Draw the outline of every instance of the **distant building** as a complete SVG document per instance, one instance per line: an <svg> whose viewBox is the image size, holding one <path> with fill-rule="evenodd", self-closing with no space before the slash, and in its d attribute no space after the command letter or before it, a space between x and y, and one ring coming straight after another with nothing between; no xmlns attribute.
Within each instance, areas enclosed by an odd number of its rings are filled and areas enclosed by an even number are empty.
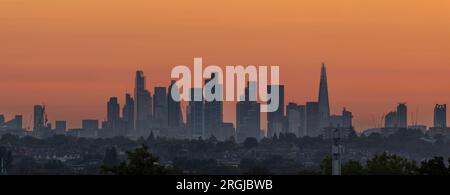
<svg viewBox="0 0 450 195"><path fill-rule="evenodd" d="M331 115L329 119L329 125L330 123L329 127L343 127L343 117L340 115Z"/></svg>
<svg viewBox="0 0 450 195"><path fill-rule="evenodd" d="M140 131L149 129L150 123L150 121L152 117L152 98L150 93L146 88L146 79L143 72L141 71L137 71L136 74L135 82L134 109L134 125L135 129Z"/></svg>
<svg viewBox="0 0 450 195"><path fill-rule="evenodd" d="M204 107L203 96L201 101L195 101L194 97L197 90L197 94L203 94L203 92L202 88L193 88L190 90L191 102L190 100L188 104L187 121L187 127L189 130L193 139L204 138L205 140L204 127Z"/></svg>
<svg viewBox="0 0 450 195"><path fill-rule="evenodd" d="M385 122L384 126L386 127L384 128L397 128L398 126L397 112L393 111L391 112L390 112L386 115L384 120Z"/></svg>
<svg viewBox="0 0 450 195"><path fill-rule="evenodd" d="M272 91L278 89L279 93L278 100L278 108L279 109L274 112L268 112L267 115L267 135L268 137L272 137L275 135L279 136L278 135L283 132L284 126L284 86L282 85L271 85L267 86L267 91L268 93L272 93Z"/></svg>
<svg viewBox="0 0 450 195"><path fill-rule="evenodd" d="M99 122L100 121L91 119L87 119L82 121L82 129L87 130L98 130L99 128Z"/></svg>
<svg viewBox="0 0 450 195"><path fill-rule="evenodd" d="M175 98L180 96L178 87L175 85L175 81L173 80L172 80L168 90L167 102L168 104L168 126L171 128L182 128L183 126L183 120L182 116L181 105L179 101L175 101L172 97L172 94Z"/></svg>
<svg viewBox="0 0 450 195"><path fill-rule="evenodd" d="M447 126L447 116L446 111L447 113L446 104L440 105L436 104L434 111L434 127L437 128L446 128Z"/></svg>
<svg viewBox="0 0 450 195"><path fill-rule="evenodd" d="M67 125L66 121L55 121L55 128L56 134L63 134L65 133L67 129Z"/></svg>
<svg viewBox="0 0 450 195"><path fill-rule="evenodd" d="M289 103L286 108L286 117L288 121L288 133L292 133L296 135L298 137L302 136L302 134L301 130L302 124L301 117L300 108L297 104L293 103Z"/></svg>
<svg viewBox="0 0 450 195"><path fill-rule="evenodd" d="M45 113L45 107L40 105L35 105L34 108L33 117L34 115L34 131L39 131L44 129L46 124Z"/></svg>
<svg viewBox="0 0 450 195"><path fill-rule="evenodd" d="M407 120L407 107L405 103L399 103L398 107L397 108L397 116L398 122L397 124L399 128L407 128L408 121Z"/></svg>
<svg viewBox="0 0 450 195"><path fill-rule="evenodd" d="M67 122L65 121L55 121L55 130L66 131L67 129Z"/></svg>
<svg viewBox="0 0 450 195"><path fill-rule="evenodd" d="M125 104L122 111L123 115L122 119L126 128L126 130L133 130L134 128L134 100L131 96L130 94L126 94L125 99Z"/></svg>
<svg viewBox="0 0 450 195"><path fill-rule="evenodd" d="M218 136L216 129L220 128L223 122L223 103L224 102L215 100L211 101L206 101L206 99L204 104L205 108L205 131L206 137L210 137L212 135L216 137ZM223 94L221 94L222 90L222 86L219 82L218 77L218 73L212 73L211 75L211 79L206 79L205 82L205 89L207 85L208 86L215 86L210 89L212 94L218 94L221 98ZM214 97L207 97L212 99ZM205 98L207 98L206 95ZM215 88L217 87L218 89Z"/></svg>
<svg viewBox="0 0 450 195"><path fill-rule="evenodd" d="M306 136L313 137L317 137L322 134L321 130L319 128L319 106L318 102L307 102L306 105Z"/></svg>
<svg viewBox="0 0 450 195"><path fill-rule="evenodd" d="M120 122L121 124L120 115L120 108L117 97L111 97L108 102L107 105L107 128L109 129L116 130L120 128Z"/></svg>
<svg viewBox="0 0 450 195"><path fill-rule="evenodd" d="M329 126L330 111L329 100L328 90L327 77L326 68L324 63L322 63L322 66L320 78L319 94L318 103L318 122L318 126L319 130L323 130L324 128Z"/></svg>
<svg viewBox="0 0 450 195"><path fill-rule="evenodd" d="M251 101L249 97L250 93L250 86L256 87L256 82L251 81L250 83L249 81L245 90L245 97L244 101L237 102L236 107L236 133L238 142L243 142L247 138L255 138L259 140L261 135L260 118L260 104L256 101Z"/></svg>
<svg viewBox="0 0 450 195"><path fill-rule="evenodd" d="M19 130L23 128L23 119L22 115L15 115L14 119L7 121L3 123L2 128L5 130Z"/></svg>
<svg viewBox="0 0 450 195"><path fill-rule="evenodd" d="M342 117L343 123L342 121L342 126L346 128L352 128L353 126L353 116L352 112L349 111L344 108L342 113Z"/></svg>
<svg viewBox="0 0 450 195"><path fill-rule="evenodd" d="M155 87L154 92L153 103L153 107L154 111L153 112L154 116L154 120L153 122L156 127L164 128L168 126L168 102L166 88L164 87Z"/></svg>

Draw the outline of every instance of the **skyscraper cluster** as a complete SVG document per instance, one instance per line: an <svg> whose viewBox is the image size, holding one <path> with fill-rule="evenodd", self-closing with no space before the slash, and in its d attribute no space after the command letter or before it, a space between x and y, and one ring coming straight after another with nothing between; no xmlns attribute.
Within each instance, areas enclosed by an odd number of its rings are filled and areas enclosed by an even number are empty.
<svg viewBox="0 0 450 195"><path fill-rule="evenodd" d="M341 134L348 134L347 130L353 130L353 114L344 107L340 114L331 114L326 67L322 64L320 77L318 99L317 101L309 101L302 105L290 101L285 106L285 85L267 85L267 92L270 93L275 90L279 92L279 98L269 101L278 101L279 108L275 111L267 113L267 130L265 134L261 127L261 104L251 98L257 96L256 91L250 89L257 88L257 81L248 81L243 94L244 98L236 103L236 129L232 123L225 123L223 115L223 102L218 100L208 101L209 97L203 97L203 88L181 89L189 91L192 101L187 102L186 111L186 120L184 124L181 102L176 101L171 97L179 97L180 90L173 79L168 87L155 86L153 94L146 88L146 78L143 71L136 71L134 83L134 94L126 93L122 108L117 97L110 97L106 105L106 119L101 122L96 119L83 119L81 128L68 130L66 121L56 119L54 129L47 119L46 109L45 105L36 105L33 109L33 127L31 135L39 137L47 137L53 134L62 134L83 137L102 137L125 136L136 138L141 137L146 137L152 134L157 136L186 139L207 139L213 137L219 140L225 140L233 138L241 143L248 138L260 139L266 136L271 137L283 134L293 134L299 137L318 137L331 138L332 134L337 131ZM406 103L399 103L395 111L390 112L383 117L385 129L417 128L424 129L425 127L415 124L408 126L408 109ZM4 116L0 115L0 132L23 130L23 117L19 114L9 121ZM445 104L441 105L437 104L434 109L434 124L433 129L447 129L447 109ZM205 80L205 87L214 86L211 90L213 94L222 91L222 84L218 84L217 73L212 73L210 79ZM199 93L201 97L195 98Z"/></svg>

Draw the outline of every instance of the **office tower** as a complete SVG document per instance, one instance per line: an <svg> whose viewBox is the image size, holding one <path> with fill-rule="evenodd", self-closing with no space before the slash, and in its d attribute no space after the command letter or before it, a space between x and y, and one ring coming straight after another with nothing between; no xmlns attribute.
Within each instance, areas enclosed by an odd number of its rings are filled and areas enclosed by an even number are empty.
<svg viewBox="0 0 450 195"><path fill-rule="evenodd" d="M330 109L329 104L328 88L327 81L327 77L325 64L323 62L322 66L320 79L319 98L318 103L319 109L318 107L319 117L319 129L322 129L328 126L329 126Z"/></svg>
<svg viewBox="0 0 450 195"><path fill-rule="evenodd" d="M35 105L34 108L34 131L36 131L43 130L45 127L47 121L46 120L45 107L40 105Z"/></svg>
<svg viewBox="0 0 450 195"><path fill-rule="evenodd" d="M286 115L288 122L288 133L292 133L299 137L301 136L301 120L299 107L297 104L293 103L289 103L286 108Z"/></svg>
<svg viewBox="0 0 450 195"><path fill-rule="evenodd" d="M55 130L57 134L64 134L67 129L66 122L67 121L55 121Z"/></svg>
<svg viewBox="0 0 450 195"><path fill-rule="evenodd" d="M214 101L206 101L205 99L205 135L207 138L211 136L212 135L216 137L217 139L218 135L214 132L222 125L223 121L223 105L222 101L212 100ZM211 78L212 79L206 79L205 81L205 85L208 84L215 84L215 86L211 89L211 93L215 94L217 93L221 93L222 91L222 85L220 85L217 78L215 77L218 77L217 73L212 73ZM222 96L222 94L219 95ZM210 83L213 82L215 83ZM217 87L218 89L215 88Z"/></svg>
<svg viewBox="0 0 450 195"><path fill-rule="evenodd" d="M343 117L340 115L331 115L329 118L329 126L327 127L331 127L335 128L340 127L338 128L343 127Z"/></svg>
<svg viewBox="0 0 450 195"><path fill-rule="evenodd" d="M119 129L120 125L120 106L119 106L117 97L111 97L108 102L107 105L107 125L106 125L108 129Z"/></svg>
<svg viewBox="0 0 450 195"><path fill-rule="evenodd" d="M155 87L154 91L153 104L154 112L153 110L154 116L154 124L159 127L167 127L168 125L168 101L167 97L166 88L164 87Z"/></svg>
<svg viewBox="0 0 450 195"><path fill-rule="evenodd" d="M298 108L300 124L300 127L298 136L301 137L307 136L307 130L306 113L306 106L304 105L299 105Z"/></svg>
<svg viewBox="0 0 450 195"><path fill-rule="evenodd" d="M1 127L5 122L5 118L4 115L0 115L0 129Z"/></svg>
<svg viewBox="0 0 450 195"><path fill-rule="evenodd" d="M187 127L190 132L191 136L191 138L196 139L200 138L205 138L204 131L204 107L203 96L201 101L195 101L194 97L196 92L198 94L203 94L203 92L202 88L193 88L190 90L190 94L191 100L188 104L187 121Z"/></svg>
<svg viewBox="0 0 450 195"><path fill-rule="evenodd" d="M123 113L123 118L124 124L127 130L133 130L134 128L134 100L131 96L130 94L126 94L125 101L125 105L124 105L122 113Z"/></svg>
<svg viewBox="0 0 450 195"><path fill-rule="evenodd" d="M15 115L15 118L9 121L6 121L3 125L5 129L14 129L12 130L22 129L23 125L23 119L22 115Z"/></svg>
<svg viewBox="0 0 450 195"><path fill-rule="evenodd" d="M437 128L446 128L447 126L447 117L446 110L447 112L446 105L446 104L441 105L437 104L436 105L434 111L434 127Z"/></svg>
<svg viewBox="0 0 450 195"><path fill-rule="evenodd" d="M175 101L172 97L172 95L176 97L180 97L179 93L178 88L175 84L176 80L172 80L168 90L167 103L168 101L168 126L172 128L181 128L183 125L183 121L180 101ZM175 94L171 94L174 90Z"/></svg>
<svg viewBox="0 0 450 195"><path fill-rule="evenodd" d="M267 89L268 93L271 93L273 87L273 89L274 89L278 88L279 92L278 103L278 110L274 112L269 112L267 113L267 117L268 137L271 137L275 135L278 135L283 131L284 127L284 86L282 85L269 85ZM269 103L272 101L270 99Z"/></svg>
<svg viewBox="0 0 450 195"><path fill-rule="evenodd" d="M146 79L142 71L136 71L135 85L134 108L134 126L136 130L144 130L148 128L150 124L150 120L152 116L151 112L152 110L152 100L150 92L146 90L146 85L145 87Z"/></svg>
<svg viewBox="0 0 450 195"><path fill-rule="evenodd" d="M398 121L397 124L399 128L407 128L407 107L405 103L399 103L398 107L397 108L397 117Z"/></svg>
<svg viewBox="0 0 450 195"><path fill-rule="evenodd" d="M398 120L397 116L398 116L397 112L393 111L391 112L389 112L385 117L385 128L397 128L398 126Z"/></svg>
<svg viewBox="0 0 450 195"><path fill-rule="evenodd" d="M87 120L82 120L82 128L85 130L98 130L99 128L99 121L97 120L89 119L85 119Z"/></svg>
<svg viewBox="0 0 450 195"><path fill-rule="evenodd" d="M236 105L236 126L237 142L243 142L247 138L253 138L260 139L261 135L260 118L260 104L255 101L251 101L249 98L250 93L249 86L253 86L256 87L256 82L250 81L245 90L245 97L244 101L239 101Z"/></svg>
<svg viewBox="0 0 450 195"><path fill-rule="evenodd" d="M307 102L306 105L306 135L310 137L316 137L322 134L322 132L319 128L319 103L317 102Z"/></svg>
<svg viewBox="0 0 450 195"><path fill-rule="evenodd" d="M344 108L342 114L342 127L347 128L352 128L353 126L352 119L353 121L353 116L352 112L346 110L346 108Z"/></svg>

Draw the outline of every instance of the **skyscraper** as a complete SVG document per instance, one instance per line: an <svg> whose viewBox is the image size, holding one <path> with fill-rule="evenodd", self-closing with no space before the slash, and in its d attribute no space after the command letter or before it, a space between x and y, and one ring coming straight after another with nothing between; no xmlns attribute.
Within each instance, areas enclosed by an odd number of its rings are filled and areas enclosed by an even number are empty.
<svg viewBox="0 0 450 195"><path fill-rule="evenodd" d="M249 98L250 93L249 86L254 85L252 86L256 87L256 82L249 82L245 90L245 100L237 102L236 107L236 126L237 142L243 142L247 138L253 138L260 139L261 135L260 118L260 103L255 101L251 101Z"/></svg>
<svg viewBox="0 0 450 195"><path fill-rule="evenodd" d="M172 80L168 90L167 100L168 106L168 126L171 128L181 128L183 125L183 121L181 109L181 105L179 101L175 101L172 97L172 95L176 96L174 97L179 97L179 93L178 88L175 84L176 81ZM173 90L176 94L171 94Z"/></svg>
<svg viewBox="0 0 450 195"><path fill-rule="evenodd" d="M34 131L39 131L44 129L47 121L46 122L45 107L40 105L35 105L34 108Z"/></svg>
<svg viewBox="0 0 450 195"><path fill-rule="evenodd" d="M212 135L216 137L217 138L219 133L215 130L219 130L223 122L223 106L222 101L212 100L214 101L207 101L205 99L205 133L207 138L211 136ZM222 85L219 84L217 77L217 73L212 73L211 78L212 79L209 79L205 80L205 85L210 84L214 84L214 86L211 90L211 93L215 94L216 93L221 93L222 89ZM220 89L216 89L217 86Z"/></svg>
<svg viewBox="0 0 450 195"><path fill-rule="evenodd" d="M150 92L146 90L146 85L145 87L146 80L144 75L142 71L137 71L136 73L135 84L135 94L134 99L135 97L134 112L134 126L136 130L144 130L148 128L151 117L152 104Z"/></svg>
<svg viewBox="0 0 450 195"><path fill-rule="evenodd" d="M55 130L57 134L64 134L67 129L67 125L66 121L55 121Z"/></svg>
<svg viewBox="0 0 450 195"><path fill-rule="evenodd" d="M131 96L131 95L127 93L125 99L125 105L124 105L122 113L123 113L123 119L125 126L127 130L133 130L134 128L134 100Z"/></svg>
<svg viewBox="0 0 450 195"><path fill-rule="evenodd" d="M407 107L405 103L399 103L398 107L397 108L397 120L398 120L397 124L399 128L407 128Z"/></svg>
<svg viewBox="0 0 450 195"><path fill-rule="evenodd" d="M319 95L318 105L319 119L319 129L322 129L328 126L329 126L330 109L329 104L328 88L327 79L326 68L324 62L322 65L320 80Z"/></svg>
<svg viewBox="0 0 450 195"><path fill-rule="evenodd" d="M120 108L117 97L111 97L108 102L107 105L107 128L110 129L115 129L113 130L119 129L120 125Z"/></svg>
<svg viewBox="0 0 450 195"><path fill-rule="evenodd" d="M306 105L306 136L312 137L316 137L322 134L322 130L319 129L319 104L316 102L307 102Z"/></svg>
<svg viewBox="0 0 450 195"><path fill-rule="evenodd" d="M195 101L194 97L195 93L202 94L203 94L203 92L202 88L193 88L190 90L191 102L190 100L188 105L187 122L187 126L190 132L191 136L191 138L195 139L200 138L200 137L205 138L204 125L204 107L203 96L201 101Z"/></svg>
<svg viewBox="0 0 450 195"><path fill-rule="evenodd" d="M389 112L385 117L385 128L397 128L398 126L398 117L397 119L398 115L397 112L393 111L391 112Z"/></svg>
<svg viewBox="0 0 450 195"><path fill-rule="evenodd" d="M437 104L435 105L434 114L434 127L437 128L446 128L447 126L447 116L446 111L447 113L446 104L441 105Z"/></svg>
<svg viewBox="0 0 450 195"><path fill-rule="evenodd" d="M348 111L345 107L342 112L342 117L343 121L342 123L344 128L352 128L353 126L353 116L352 112Z"/></svg>
<svg viewBox="0 0 450 195"><path fill-rule="evenodd" d="M268 93L271 93L273 87L273 89L274 89L278 88L279 92L278 103L278 110L274 112L269 112L267 113L267 117L268 137L271 137L275 135L278 135L283 131L284 127L284 86L282 85L269 85L267 89ZM270 99L269 104L271 100Z"/></svg>
<svg viewBox="0 0 450 195"><path fill-rule="evenodd" d="M167 97L166 88L164 87L155 87L154 92L153 102L154 116L154 124L159 127L167 127L168 125L168 101Z"/></svg>
<svg viewBox="0 0 450 195"><path fill-rule="evenodd" d="M293 103L289 103L286 108L286 115L288 122L288 133L292 133L296 135L297 137L301 136L301 120L299 107L297 104Z"/></svg>

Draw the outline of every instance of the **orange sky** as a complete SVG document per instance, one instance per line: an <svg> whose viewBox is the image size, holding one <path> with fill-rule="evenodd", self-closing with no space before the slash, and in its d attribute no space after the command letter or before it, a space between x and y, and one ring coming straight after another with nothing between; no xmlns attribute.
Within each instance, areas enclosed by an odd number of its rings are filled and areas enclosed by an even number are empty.
<svg viewBox="0 0 450 195"><path fill-rule="evenodd" d="M197 0L38 0L0 0L0 111L9 119L16 113L24 114L26 126L31 124L30 118L33 104L46 103L50 120L61 119L69 120L69 127L79 127L83 118L104 119L107 99L111 96L118 96L122 104L125 91L132 92L134 71L141 68L148 78L148 87L168 84L171 68L179 64L191 65L194 56L202 56L205 64L230 65L280 65L281 79L286 86L286 101L301 103L317 99L320 65L322 61L327 62L332 113L340 112L343 106L354 112L355 126L360 130L374 125L373 117L379 122L381 115L395 108L397 102L408 102L410 113L419 111L419 123L431 124L434 103L450 103L450 0L296 0L229 0L225 1ZM226 107L226 121L234 121L234 107Z"/></svg>

